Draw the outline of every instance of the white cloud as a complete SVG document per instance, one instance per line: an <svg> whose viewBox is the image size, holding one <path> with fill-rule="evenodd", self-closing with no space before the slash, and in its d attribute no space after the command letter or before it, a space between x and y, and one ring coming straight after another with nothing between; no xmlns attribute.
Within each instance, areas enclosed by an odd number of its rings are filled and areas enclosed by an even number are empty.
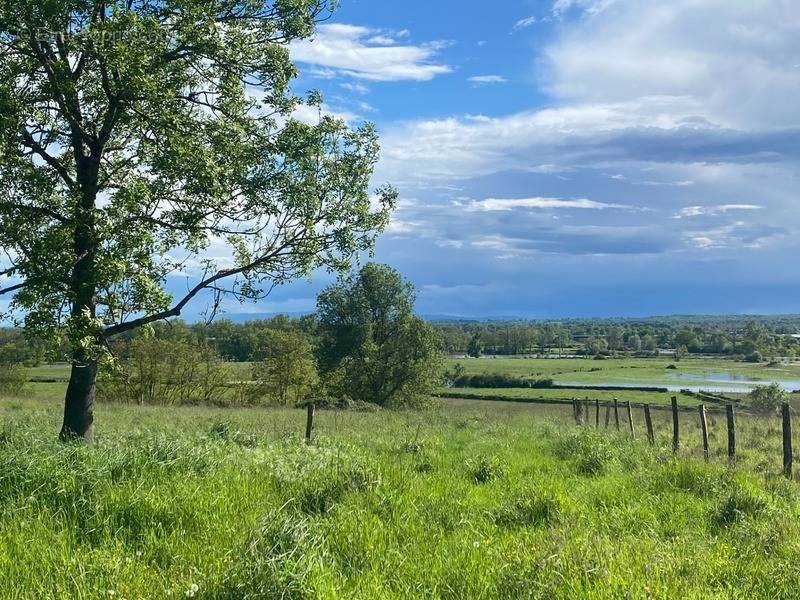
<svg viewBox="0 0 800 600"><path fill-rule="evenodd" d="M368 94L370 90L366 85L360 83L354 82L345 82L340 84L339 83L340 87L348 91L362 95Z"/></svg>
<svg viewBox="0 0 800 600"><path fill-rule="evenodd" d="M445 42L433 42L422 45L401 45L396 42L395 37L404 37L408 33L403 31L391 37L384 32L363 27L343 24L324 24L319 26L315 39L294 41L290 46L290 53L294 60L311 66L325 74L343 75L371 81L427 81L439 75L451 72L451 67L435 62L437 52L444 46Z"/></svg>
<svg viewBox="0 0 800 600"><path fill-rule="evenodd" d="M515 23L512 29L513 32L519 31L530 27L537 23L537 18L534 16L531 16L521 19Z"/></svg>
<svg viewBox="0 0 800 600"><path fill-rule="evenodd" d="M796 2L788 0L755 0L744 2L725 0L676 0L660 3L617 0L612 11L602 12L612 3L593 0L559 0L555 8L562 11L578 5L595 16L565 28L562 37L545 51L550 91L563 100L604 103L625 101L645 96L689 96L699 103L697 115L729 127L783 126L800 123L800 106L795 100L800 90L800 70L793 67L800 52L800 12Z"/></svg>
<svg viewBox="0 0 800 600"><path fill-rule="evenodd" d="M634 209L630 206L619 204L609 204L586 199L578 199L574 200L566 199L534 197L536 198L504 199L491 198L479 201L473 201L466 205L466 211L471 212L484 212L507 211L518 209L589 209L594 210L617 209Z"/></svg>
<svg viewBox="0 0 800 600"><path fill-rule="evenodd" d="M713 216L725 214L732 211L755 211L764 209L763 206L748 204L724 204L726 205L706 206L692 206L684 207L672 217L676 219L687 218L699 216Z"/></svg>
<svg viewBox="0 0 800 600"><path fill-rule="evenodd" d="M739 248L757 249L761 248L769 241L775 238L786 236L788 232L782 228L759 225L755 225L741 221L732 223L711 229L687 232L686 237L694 247L706 250L728 248L728 247Z"/></svg>
<svg viewBox="0 0 800 600"><path fill-rule="evenodd" d="M382 137L384 160L382 167L392 179L404 179L402 173L413 173L415 178L463 178L489 174L503 170L538 170L546 164L549 172L563 171L575 165L605 161L654 160L670 162L676 158L667 151L685 153L696 148L686 142L687 137L718 133L718 129L686 120L699 108L692 98L646 97L625 102L602 104L576 104L559 108L527 111L500 117L490 117L479 115L413 122L386 129ZM688 156L688 163L698 159Z"/></svg>
<svg viewBox="0 0 800 600"><path fill-rule="evenodd" d="M590 16L599 14L618 2L618 0L555 0L552 11L557 17L561 17L573 9L578 9Z"/></svg>
<svg viewBox="0 0 800 600"><path fill-rule="evenodd" d="M507 79L501 76L497 75L483 75L479 76L475 76L468 78L468 81L478 84L490 84L507 83Z"/></svg>

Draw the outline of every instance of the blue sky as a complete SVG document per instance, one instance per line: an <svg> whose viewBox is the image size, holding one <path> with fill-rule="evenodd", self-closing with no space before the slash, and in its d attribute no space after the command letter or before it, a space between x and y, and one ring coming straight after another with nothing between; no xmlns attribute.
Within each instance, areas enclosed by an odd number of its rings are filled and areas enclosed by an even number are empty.
<svg viewBox="0 0 800 600"><path fill-rule="evenodd" d="M449 0L342 0L339 10L319 30L314 40L293 45L291 52L302 73L295 91L319 88L326 98L326 109L354 123L367 119L379 125L383 150L374 183L392 182L400 190L400 207L378 245L375 260L394 265L417 286L419 312L480 317L630 316L673 313L755 313L800 312L798 177L800 169L800 8L794 0L677 0L655 3L642 0L507 0L490 4ZM321 276L281 288L258 306L229 305L228 312L313 311L315 293L331 280Z"/></svg>

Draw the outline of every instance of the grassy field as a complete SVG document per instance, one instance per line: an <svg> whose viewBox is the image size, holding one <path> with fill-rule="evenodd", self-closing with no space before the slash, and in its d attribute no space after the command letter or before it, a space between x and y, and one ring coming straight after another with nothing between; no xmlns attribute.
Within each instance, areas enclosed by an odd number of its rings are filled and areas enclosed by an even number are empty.
<svg viewBox="0 0 800 600"><path fill-rule="evenodd" d="M768 383L777 380L800 380L800 363L784 363L777 365L746 363L723 358L693 357L676 361L671 358L623 358L602 360L565 358L561 359L503 358L486 357L479 359L450 359L447 366L451 369L457 364L461 364L467 374L498 373L535 379L551 378L557 383L572 383L584 385L632 385L657 387L676 386L715 388L713 383L704 384L704 378L726 374L732 377ZM587 398L607 401L615 399L637 403L668 404L673 395L678 396L681 405L695 406L699 402L694 396L676 391L666 393L631 390L589 390L576 387L563 389L535 389L515 388L503 389L481 388L440 388L439 394L453 393L505 398L516 400L531 400L559 398ZM792 393L789 398L794 406L800 406L800 394ZM727 397L741 399L746 394L739 392L724 392Z"/></svg>
<svg viewBox="0 0 800 600"><path fill-rule="evenodd" d="M776 365L747 363L724 358L691 357L676 361L672 357L656 358L619 358L603 360L583 359L546 359L485 357L478 359L453 359L447 362L451 366L460 363L468 374L487 373L503 373L524 377L551 378L558 382L570 382L601 385L640 382L654 386L687 383L693 378L701 379L709 373L726 372L749 379L757 379L769 382L778 379L800 380L800 363L795 362ZM666 369L673 364L677 369Z"/></svg>
<svg viewBox="0 0 800 600"><path fill-rule="evenodd" d="M60 409L56 403L33 399L0 400L0 597L5 598L545 598L794 598L800 582L800 488L780 477L778 419L741 419L741 466L732 469L718 457L724 442L724 423L711 416L711 435L714 457L710 465L700 460L694 415L683 415L683 450L676 460L669 449L668 413L656 412L657 446L653 449L627 435L572 426L570 409L501 402L442 401L430 412L318 413L316 441L307 446L302 440L303 411L98 406L96 446L65 448L54 441Z"/></svg>

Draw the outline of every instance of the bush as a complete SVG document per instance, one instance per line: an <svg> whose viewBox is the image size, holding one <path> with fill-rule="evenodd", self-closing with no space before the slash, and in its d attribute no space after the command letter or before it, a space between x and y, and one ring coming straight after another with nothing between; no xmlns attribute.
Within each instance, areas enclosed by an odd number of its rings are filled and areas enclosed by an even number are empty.
<svg viewBox="0 0 800 600"><path fill-rule="evenodd" d="M763 362L763 357L761 353L757 351L755 351L745 356L745 361L751 363L758 363Z"/></svg>
<svg viewBox="0 0 800 600"><path fill-rule="evenodd" d="M118 363L105 369L101 376L98 387L98 396L101 400L145 404L187 404L208 403L220 404L226 402L226 393L231 375L228 368L214 350L205 344L182 341L138 338L117 347Z"/></svg>
<svg viewBox="0 0 800 600"><path fill-rule="evenodd" d="M773 413L788 399L788 393L777 383L773 383L767 386L758 386L751 391L748 396L747 404L753 411L764 414Z"/></svg>
<svg viewBox="0 0 800 600"><path fill-rule="evenodd" d="M319 382L318 373L311 343L303 333L290 330L278 330L268 332L267 342L260 350L264 358L253 366L253 378L256 387L254 393L263 395L271 401L284 406L297 404L307 399Z"/></svg>
<svg viewBox="0 0 800 600"><path fill-rule="evenodd" d="M23 392L28 380L28 371L21 364L13 363L0 363L0 394L14 396L21 394Z"/></svg>

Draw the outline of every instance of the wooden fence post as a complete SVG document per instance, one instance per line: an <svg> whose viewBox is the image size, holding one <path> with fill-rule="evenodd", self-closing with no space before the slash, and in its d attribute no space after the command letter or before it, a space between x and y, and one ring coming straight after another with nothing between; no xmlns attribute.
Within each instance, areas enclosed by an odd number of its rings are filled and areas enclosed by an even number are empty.
<svg viewBox="0 0 800 600"><path fill-rule="evenodd" d="M784 475L790 479L793 477L793 460L791 423L790 406L788 402L784 402L782 406L783 438L783 465Z"/></svg>
<svg viewBox="0 0 800 600"><path fill-rule="evenodd" d="M734 461L736 452L736 440L734 406L730 403L726 405L727 428L728 440L728 456L730 461Z"/></svg>
<svg viewBox="0 0 800 600"><path fill-rule="evenodd" d="M596 428L599 428L600 424L600 403L599 399L595 399L595 424Z"/></svg>
<svg viewBox="0 0 800 600"><path fill-rule="evenodd" d="M619 413L618 400L619 399L615 398L613 400L614 414L616 429L618 431L620 431L620 422Z"/></svg>
<svg viewBox="0 0 800 600"><path fill-rule="evenodd" d="M704 457L707 462L709 459L709 446L708 431L706 409L705 405L701 404L699 407L699 412L701 429Z"/></svg>
<svg viewBox="0 0 800 600"><path fill-rule="evenodd" d="M630 432L632 438L635 438L635 430L632 415L632 410L630 401L626 401L626 410L629 423Z"/></svg>
<svg viewBox="0 0 800 600"><path fill-rule="evenodd" d="M605 426L606 430L609 426L610 418L610 408L611 406L609 401L605 401Z"/></svg>
<svg viewBox="0 0 800 600"><path fill-rule="evenodd" d="M674 395L671 399L672 406L673 426L673 453L677 453L679 449L680 444L679 431L679 421L678 408L677 397Z"/></svg>
<svg viewBox="0 0 800 600"><path fill-rule="evenodd" d="M313 422L315 409L315 405L312 401L307 404L307 416L306 431L305 438L308 443L312 437L313 426Z"/></svg>
<svg viewBox="0 0 800 600"><path fill-rule="evenodd" d="M651 446L655 443L653 426L650 408L650 404L645 404L644 407L645 422L646 424L648 441Z"/></svg>

